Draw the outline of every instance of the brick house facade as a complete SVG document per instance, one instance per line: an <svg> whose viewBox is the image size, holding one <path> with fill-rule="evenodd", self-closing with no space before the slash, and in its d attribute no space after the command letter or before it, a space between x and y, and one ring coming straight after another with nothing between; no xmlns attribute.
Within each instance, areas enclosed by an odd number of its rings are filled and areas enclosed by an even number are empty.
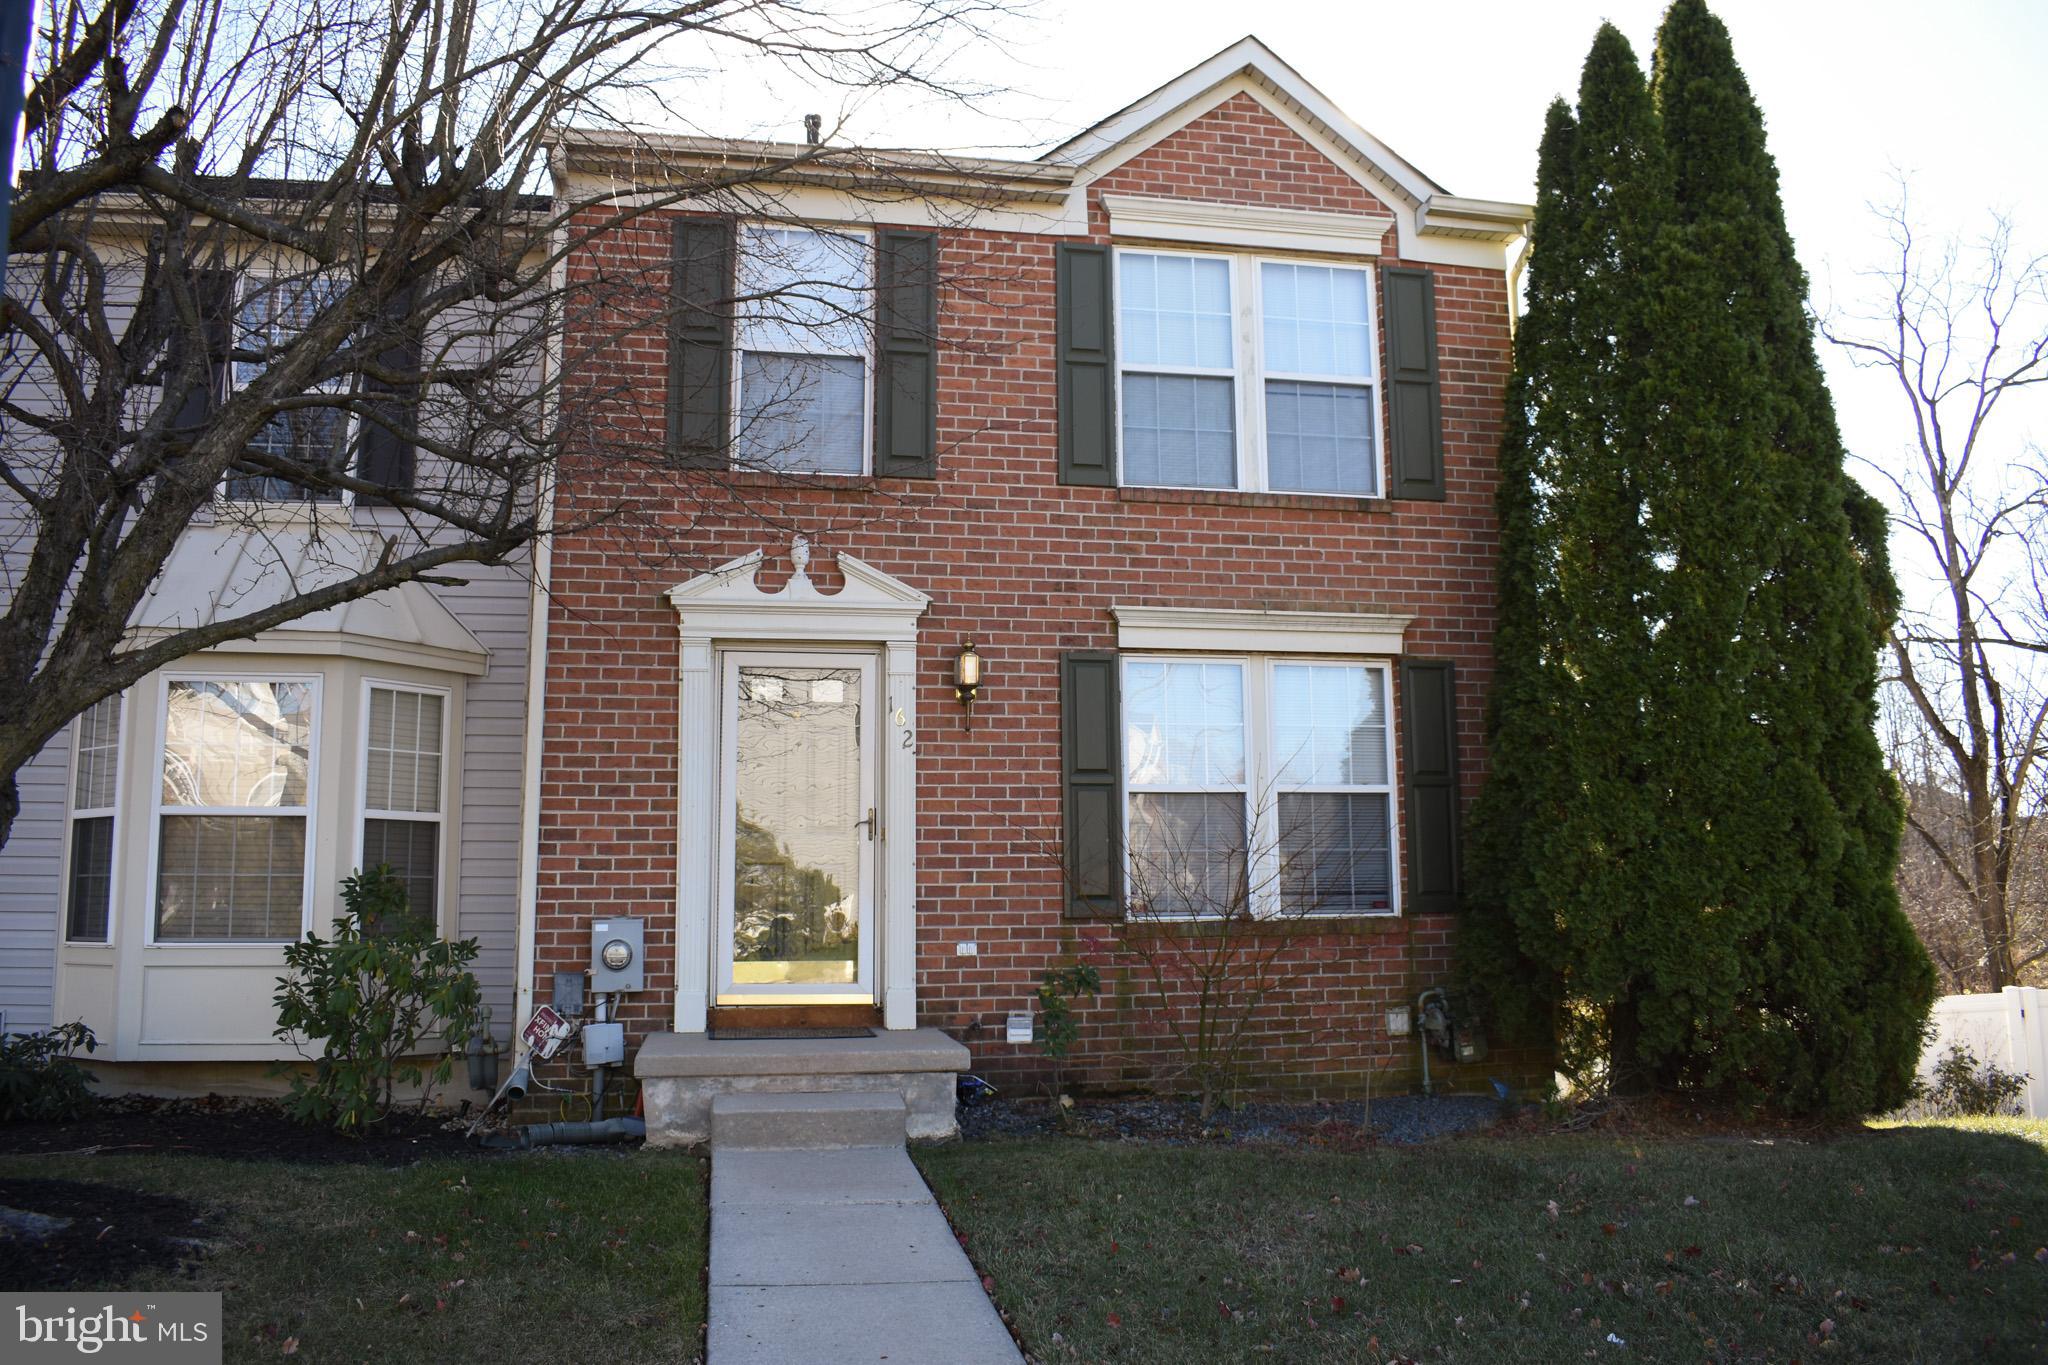
<svg viewBox="0 0 2048 1365"><path fill-rule="evenodd" d="M1494 479L1524 207L1452 198L1358 128L1265 48L1247 39L1035 163L885 164L876 189L796 173L775 201L589 215L566 270L585 298L563 335L564 410L590 439L562 471L530 706L540 706L522 1018L551 974L587 965L593 916L644 921L646 986L619 1005L629 1042L793 1003L817 1017L944 1028L999 1085L1031 1078L1038 1050L1002 1041L1005 1015L1030 1008L1041 971L1076 957L1101 963L1112 987L1086 1006L1073 1072L1112 1085L1165 1065L1156 1018L1112 958L1087 856L1133 857L1124 825L1143 812L1137 843L1240 809L1269 844L1295 776L1281 738L1306 687L1365 697L1337 787L1293 808L1344 812L1359 859L1332 911L1276 924L1300 970L1261 1006L1253 1083L1328 1096L1397 1083L1415 1067L1414 1043L1388 1036L1385 1011L1449 980L1456 911L1454 814L1484 779L1482 724L1493 627ZM856 920L864 954L830 989L800 990L789 946L735 948L737 807L763 683L742 660L770 656L816 698L870 686L884 722L846 789L870 817L820 924ZM750 352L729 253L750 250L749 223L841 232L876 246L886 313L906 298L884 255L901 228L936 246L935 331L890 353L889 316L865 354L833 362L790 411L819 422L858 362L870 407L857 471L796 474L812 435L777 425L789 445L750 468L735 443L773 346ZM1104 831L1076 795L1077 659L1124 698L1107 719L1117 828ZM1163 696L1202 678L1202 791L1153 794L1179 759L1137 773L1135 750L1182 744ZM683 427L715 427L702 472L651 481L599 454L608 433L678 449ZM1354 334L1362 298L1371 353L1349 383L1325 382L1340 361L1278 363L1274 329ZM813 633L841 592L872 595L898 636ZM578 187L626 175L627 148L578 141L557 172ZM1193 296L1143 312L1135 271L1195 280ZM667 150L684 171L770 150L679 141ZM972 641L987 679L969 710L955 696L956 657ZM1119 311L1103 355L1085 356L1088 309ZM1491 1074L1536 1074L1544 1058L1496 1044ZM723 236L723 254L688 258L682 221ZM1339 298L1276 322L1282 288ZM747 592L792 624L745 627ZM1384 876L1355 868L1373 861L1371 817L1385 822ZM682 278L705 258L719 282L687 298ZM1083 389L1104 381L1126 401L1096 412ZM790 664L792 641L847 652ZM1139 323L1165 338L1138 361ZM1198 410L1158 416L1177 393Z"/></svg>

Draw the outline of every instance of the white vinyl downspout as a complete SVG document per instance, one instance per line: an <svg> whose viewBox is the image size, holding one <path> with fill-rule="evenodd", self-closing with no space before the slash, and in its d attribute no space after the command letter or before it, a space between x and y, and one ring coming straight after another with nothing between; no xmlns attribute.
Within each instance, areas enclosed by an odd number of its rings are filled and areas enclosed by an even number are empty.
<svg viewBox="0 0 2048 1365"><path fill-rule="evenodd" d="M541 788L549 633L548 618L551 584L553 516L558 456L543 469L539 490L539 525L532 556L532 582L530 590L525 725L522 749L521 822L518 869L516 977L513 1042L514 1064L529 1051L521 1035L535 1007L536 934L541 805ZM558 187L551 211L557 216L550 245L557 258L551 268L549 310L560 309L567 280L565 203ZM559 389L551 393L548 385L560 383L563 360L560 328L550 322L542 354L543 411L559 422Z"/></svg>

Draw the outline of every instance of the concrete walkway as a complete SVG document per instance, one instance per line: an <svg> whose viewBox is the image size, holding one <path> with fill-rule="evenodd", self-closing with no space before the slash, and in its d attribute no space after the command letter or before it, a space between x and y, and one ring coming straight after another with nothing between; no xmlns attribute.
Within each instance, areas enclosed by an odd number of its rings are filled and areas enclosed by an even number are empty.
<svg viewBox="0 0 2048 1365"><path fill-rule="evenodd" d="M713 1141L708 1344L709 1365L818 1365L886 1361L893 1365L1019 1365L1022 1358L899 1138L895 1145L807 1148L739 1147Z"/></svg>

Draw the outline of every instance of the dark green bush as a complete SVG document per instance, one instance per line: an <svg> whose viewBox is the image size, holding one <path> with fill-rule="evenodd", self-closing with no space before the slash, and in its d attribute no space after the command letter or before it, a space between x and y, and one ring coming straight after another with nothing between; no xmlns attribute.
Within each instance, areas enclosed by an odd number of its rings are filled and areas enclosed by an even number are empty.
<svg viewBox="0 0 2048 1365"><path fill-rule="evenodd" d="M0 1037L0 1123L21 1120L74 1120L89 1112L93 1103L86 1070L71 1058L74 1051L93 1052L97 1041L89 1028L79 1021L56 1026L44 1032Z"/></svg>
<svg viewBox="0 0 2048 1365"><path fill-rule="evenodd" d="M342 881L344 912L330 941L313 934L286 949L287 975L279 979L277 1036L292 1042L314 1063L311 1076L294 1071L286 1107L298 1120L355 1135L389 1116L398 1084L420 1084L423 1109L434 1085L446 1082L456 1059L480 1025L481 992L468 967L480 951L476 940L445 941L429 918L411 912L402 881L390 868L380 866Z"/></svg>

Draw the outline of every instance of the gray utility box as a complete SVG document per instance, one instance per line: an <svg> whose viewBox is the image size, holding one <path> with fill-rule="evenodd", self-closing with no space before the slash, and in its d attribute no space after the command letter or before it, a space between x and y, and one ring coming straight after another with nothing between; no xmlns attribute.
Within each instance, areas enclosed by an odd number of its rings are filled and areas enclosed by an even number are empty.
<svg viewBox="0 0 2048 1365"><path fill-rule="evenodd" d="M638 918L612 917L592 920L590 987L593 995L641 991L644 987L644 922Z"/></svg>

